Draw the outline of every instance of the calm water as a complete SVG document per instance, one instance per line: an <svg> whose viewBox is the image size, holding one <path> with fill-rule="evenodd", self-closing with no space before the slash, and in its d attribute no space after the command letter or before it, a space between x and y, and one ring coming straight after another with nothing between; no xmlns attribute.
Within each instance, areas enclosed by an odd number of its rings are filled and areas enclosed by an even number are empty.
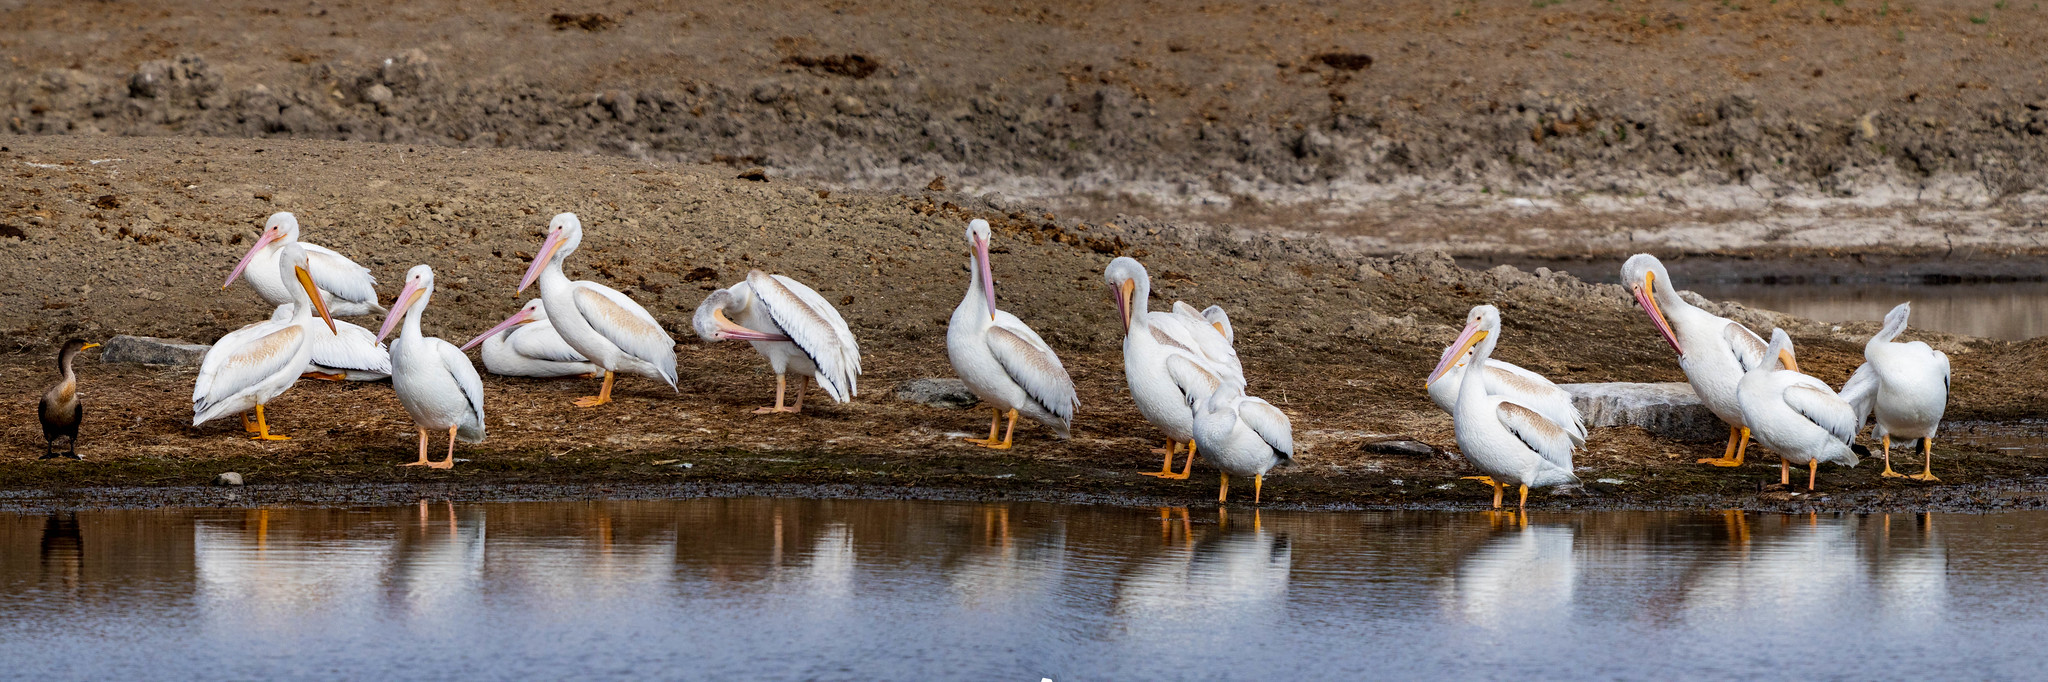
<svg viewBox="0 0 2048 682"><path fill-rule="evenodd" d="M1937 261L1796 263L1695 258L1666 261L1667 267L1681 288L1693 290L1710 299L1736 301L1752 306L1828 322L1879 321L1898 302L1914 302L1913 327L2006 340L2021 340L2048 335L2048 264L2033 260L1942 262ZM1509 261L1528 270L1540 266L1565 271L1588 281L1618 283L1620 260L1589 261ZM1468 266L1489 268L1494 262L1474 262Z"/></svg>
<svg viewBox="0 0 2048 682"><path fill-rule="evenodd" d="M108 511L0 518L0 679L541 679L580 676L650 679L1036 679L1673 678L2026 678L2040 675L2037 651L2048 638L2048 515L1768 515L1657 513L1532 514L1525 526L1505 516L1473 512L1297 513L1146 510L1038 504L705 499L670 501L453 505L435 502L401 508Z"/></svg>

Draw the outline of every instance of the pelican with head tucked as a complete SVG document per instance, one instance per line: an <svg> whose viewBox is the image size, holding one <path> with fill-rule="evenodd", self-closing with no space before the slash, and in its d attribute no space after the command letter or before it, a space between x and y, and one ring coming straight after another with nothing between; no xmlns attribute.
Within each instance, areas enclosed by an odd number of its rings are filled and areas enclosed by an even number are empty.
<svg viewBox="0 0 2048 682"><path fill-rule="evenodd" d="M434 272L423 263L412 268L376 339L383 339L402 323L401 335L391 343L392 379L395 394L415 422L419 437L419 458L406 466L426 466L439 469L453 468L455 441L478 443L485 439L484 395L481 379L465 352L437 337L423 337L420 320L434 290ZM428 461L429 430L448 434L447 458L440 462Z"/></svg>
<svg viewBox="0 0 2048 682"><path fill-rule="evenodd" d="M1867 415L1875 418L1873 435L1881 441L1885 462L1884 477L1901 477L1890 467L1889 458L1892 438L1919 439L1923 455L1923 472L1906 477L1926 481L1939 481L1931 472L1931 444L1944 412L1951 379L1949 357L1921 341L1901 342L1894 341L1905 330L1910 313L1910 303L1901 303L1887 314L1881 331L1865 344L1866 362L1843 388L1842 397L1856 407L1859 418Z"/></svg>
<svg viewBox="0 0 2048 682"><path fill-rule="evenodd" d="M279 280L293 282L294 315L285 321L268 320L243 327L220 338L203 357L193 395L194 427L226 414L255 410L256 420L253 426L244 415L243 429L256 433L255 439L283 440L289 437L269 433L263 406L295 384L308 367L317 335L333 336L337 331L309 270L309 256L297 243L288 243L281 248L276 264Z"/></svg>
<svg viewBox="0 0 2048 682"><path fill-rule="evenodd" d="M1852 407L1823 382L1798 371L1789 334L1776 328L1766 351L1766 361L1745 373L1739 384L1738 395L1745 422L1758 442L1781 456L1781 484L1791 484L1787 462L1805 464L1809 469L1808 491L1814 490L1818 462L1827 461L1854 467L1860 460L1853 441L1861 420Z"/></svg>
<svg viewBox="0 0 2048 682"><path fill-rule="evenodd" d="M514 315L473 339L460 348L465 351L479 344L483 345L482 356L486 371L497 375L539 378L578 376L588 378L600 376L603 372L568 345L555 330L540 299L531 299Z"/></svg>
<svg viewBox="0 0 2048 682"><path fill-rule="evenodd" d="M992 449L1009 449L1019 412L1051 428L1062 438L1068 437L1078 400L1074 385L1054 351L1015 315L996 309L992 269L989 258L990 225L983 219L970 221L965 234L971 250L970 276L966 294L949 319L946 342L949 358L959 378L982 401L995 409L988 438L967 440ZM996 439L997 429L1006 413L1010 422L1000 441Z"/></svg>
<svg viewBox="0 0 2048 682"><path fill-rule="evenodd" d="M568 345L604 371L604 381L599 395L576 400L576 406L589 407L609 403L616 372L624 371L662 380L674 389L677 385L677 363L673 340L650 313L622 293L591 281L572 281L562 272L562 263L579 247L583 232L579 219L572 213L560 213L551 220L549 233L518 287L519 292L538 281L549 320Z"/></svg>
<svg viewBox="0 0 2048 682"><path fill-rule="evenodd" d="M316 278L314 282L320 293L318 297L334 316L353 316L385 313L375 290L376 281L368 269L332 250L299 240L299 223L291 212L278 212L269 217L262 233L233 269L223 285L224 290L246 271L250 285L266 301L274 305L288 305L295 300L291 280L279 278L278 264L285 245L297 244L304 250Z"/></svg>
<svg viewBox="0 0 2048 682"><path fill-rule="evenodd" d="M812 377L834 402L845 403L857 394L857 378L860 372L860 352L852 333L837 310L811 288L791 278L751 270L744 281L713 292L698 308L693 318L693 328L705 341L744 340L769 361L777 376L776 405L755 410L756 414L801 411L805 389L800 383L793 406L785 407L786 372Z"/></svg>
<svg viewBox="0 0 2048 682"><path fill-rule="evenodd" d="M1294 452L1290 420L1283 412L1262 399L1244 395L1241 386L1225 385L1205 396L1191 396L1193 424L1192 433L1193 443L1198 444L1203 459L1221 470L1218 502L1227 502L1230 474L1254 477L1255 505L1261 501L1264 474L1276 466L1292 463ZM1175 356L1166 360L1174 371L1185 371L1194 361L1182 356Z"/></svg>
<svg viewBox="0 0 2048 682"><path fill-rule="evenodd" d="M1578 483L1571 460L1574 443L1568 430L1510 397L1489 394L1486 381L1463 381L1453 413L1455 435L1464 458L1486 475L1471 478L1485 482L1494 489L1493 508L1500 508L1505 487L1512 485L1520 487L1519 507L1525 507L1528 489ZM1466 326L1430 377L1431 383L1443 375L1468 349L1473 350L1467 372L1484 376L1501 327L1498 310L1489 304L1473 307Z"/></svg>
<svg viewBox="0 0 2048 682"><path fill-rule="evenodd" d="M1105 268L1104 277L1124 328L1123 353L1127 384L1140 415L1163 431L1170 443L1157 451L1165 456L1161 471L1145 474L1163 478L1186 479L1199 446L1193 441L1193 399L1203 398L1225 384L1245 388L1242 367L1231 342L1229 321L1220 308L1212 308L1213 316L1178 302L1173 313L1149 311L1150 280L1145 267L1133 258L1119 256ZM1168 371L1167 359L1178 355L1193 361L1179 372ZM1183 445L1188 448L1187 465L1175 473L1172 460Z"/></svg>
<svg viewBox="0 0 2048 682"><path fill-rule="evenodd" d="M1637 254L1623 263L1622 280L1658 330L1679 355L1681 368L1703 404L1732 429L1722 458L1701 458L1698 462L1730 467L1743 464L1750 431L1737 400L1737 386L1746 372L1764 363L1765 344L1761 338L1741 324L1708 312L1684 300L1671 283L1671 279L1661 261L1648 254Z"/></svg>
<svg viewBox="0 0 2048 682"><path fill-rule="evenodd" d="M336 320L334 335L314 335L311 360L302 378L336 381L377 381L387 379L390 374L390 362L388 350L370 330L348 322ZM277 306L270 319L275 322L288 321L294 314L295 305L288 304Z"/></svg>

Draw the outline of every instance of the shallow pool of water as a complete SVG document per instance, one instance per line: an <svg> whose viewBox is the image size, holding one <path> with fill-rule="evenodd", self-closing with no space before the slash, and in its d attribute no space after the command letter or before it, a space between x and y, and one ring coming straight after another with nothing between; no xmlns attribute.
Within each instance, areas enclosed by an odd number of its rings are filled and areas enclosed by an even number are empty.
<svg viewBox="0 0 2048 682"><path fill-rule="evenodd" d="M1714 300L1728 300L1826 322L1877 321L1900 302L1913 302L1912 327L1998 339L2021 340L2048 334L2048 265L2028 258L2008 261L1786 262L1695 258L1666 261L1666 267L1680 286ZM1503 261L1528 269L1544 267L1567 272L1587 281L1618 283L1621 260L1606 259L1590 261ZM1494 261L1473 261L1467 266L1490 267Z"/></svg>
<svg viewBox="0 0 2048 682"><path fill-rule="evenodd" d="M1449 512L1295 513L974 503L741 499L665 501L467 504L428 502L400 508L106 511L0 517L0 676L30 679L454 679L537 679L579 677L750 679L1084 679L1637 678L2018 678L2038 675L2037 649L2048 636L2048 515L1791 515L1602 512L1528 516Z"/></svg>

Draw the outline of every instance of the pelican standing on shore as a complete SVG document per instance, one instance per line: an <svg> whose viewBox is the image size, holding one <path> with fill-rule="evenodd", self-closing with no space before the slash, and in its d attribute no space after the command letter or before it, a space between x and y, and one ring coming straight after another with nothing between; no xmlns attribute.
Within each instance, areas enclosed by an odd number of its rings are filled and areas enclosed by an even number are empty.
<svg viewBox="0 0 2048 682"><path fill-rule="evenodd" d="M1581 414L1575 407L1569 394L1542 375L1504 361L1489 359L1486 375L1486 394L1500 396L1534 411L1567 431L1575 447L1583 446L1588 434ZM1455 406L1472 354L1472 350L1466 350L1449 369L1426 384L1427 392L1432 401L1447 413L1455 414ZM1449 356L1455 345L1446 348L1440 363L1454 360Z"/></svg>
<svg viewBox="0 0 2048 682"><path fill-rule="evenodd" d="M1519 486L1518 508L1525 508L1529 489L1576 483L1572 459L1574 443L1568 431L1536 411L1505 396L1489 395L1485 381L1464 381L1453 414L1455 435L1464 458L1486 475L1468 478L1485 482L1494 489L1493 508L1501 508L1503 491L1510 485ZM1473 308L1464 329L1430 376L1431 383L1443 375L1468 349L1473 351L1466 372L1484 376L1501 327L1498 309L1488 304Z"/></svg>
<svg viewBox="0 0 2048 682"><path fill-rule="evenodd" d="M579 247L583 232L579 219L572 213L560 213L551 220L549 233L517 289L522 292L538 280L549 320L567 344L605 372L600 394L575 400L578 407L591 407L609 403L616 372L624 371L662 380L677 389L677 363L673 340L650 313L622 293L591 281L572 281L562 272L562 263Z"/></svg>
<svg viewBox="0 0 2048 682"><path fill-rule="evenodd" d="M455 442L480 443L485 439L484 395L480 377L465 352L437 337L423 337L420 320L434 290L434 274L430 266L421 263L409 271L404 284L376 338L381 341L403 322L399 337L391 343L392 383L397 397L415 423L419 434L419 460L402 466L425 466L438 469L453 468ZM441 463L428 460L429 429L448 433L447 456Z"/></svg>
<svg viewBox="0 0 2048 682"><path fill-rule="evenodd" d="M1910 313L1910 303L1901 303L1887 314L1881 331L1867 342L1865 348L1866 363L1855 374L1874 378L1874 387L1852 397L1854 378L1844 388L1843 397L1857 407L1859 418L1867 414L1874 417L1873 435L1880 440L1885 462L1883 477L1905 477L1925 481L1940 481L1931 472L1931 444L1944 412L1951 379L1949 358L1921 341L1900 343L1894 340L1905 330ZM1889 460L1892 437L1920 440L1923 457L1923 473L1908 476L1892 471Z"/></svg>
<svg viewBox="0 0 2048 682"><path fill-rule="evenodd" d="M224 290L247 270L249 284L264 300L273 305L286 305L295 301L290 279L280 278L278 263L285 245L297 244L305 251L316 277L314 281L331 315L342 317L385 313L386 309L379 304L375 288L376 281L368 269L332 250L299 240L300 227L294 215L288 212L277 212L268 218L263 232L236 265L222 286Z"/></svg>
<svg viewBox="0 0 2048 682"><path fill-rule="evenodd" d="M589 378L601 376L603 370L589 363L586 358L567 345L549 321L541 299L531 299L512 316L463 345L461 349L465 351L482 343L482 357L486 371L497 375L536 378L552 378L574 376Z"/></svg>
<svg viewBox="0 0 2048 682"><path fill-rule="evenodd" d="M1737 398L1737 387L1746 372L1764 363L1765 341L1739 323L1707 312L1681 299L1661 261L1648 254L1637 254L1623 263L1622 280L1663 337L1679 355L1681 367L1702 403L1715 415L1730 426L1730 438L1721 458L1703 458L1696 461L1726 467L1741 466L1751 432Z"/></svg>
<svg viewBox="0 0 2048 682"><path fill-rule="evenodd" d="M284 321L268 320L252 324L225 335L214 343L203 358L193 392L194 427L228 413L244 413L253 408L256 418L252 427L245 413L242 420L244 430L256 433L254 440L286 440L287 436L269 433L264 406L296 383L308 367L316 335L334 335L337 329L309 270L309 256L297 243L288 243L281 247L276 266L279 279L296 284L289 289L294 303L294 316ZM313 319L316 312L323 325Z"/></svg>
<svg viewBox="0 0 2048 682"><path fill-rule="evenodd" d="M1227 502L1230 475L1251 476L1254 480L1255 505L1261 501L1264 474L1276 466L1291 463L1294 452L1290 421L1286 415L1263 399L1244 395L1239 385L1225 385L1204 397L1191 397L1193 423L1191 449L1198 444L1203 459L1221 470L1218 501ZM1176 372L1192 368L1193 361L1183 355L1166 360Z"/></svg>
<svg viewBox="0 0 2048 682"><path fill-rule="evenodd" d="M1019 412L1052 429L1062 438L1068 438L1078 399L1072 382L1055 353L1039 336L1014 315L997 309L989 254L990 226L984 219L970 221L965 234L971 248L970 277L966 293L949 320L946 343L950 361L960 379L981 400L995 410L988 438L966 440L991 449L1009 449ZM997 429L1006 413L1009 420L1000 442L995 439Z"/></svg>
<svg viewBox="0 0 2048 682"><path fill-rule="evenodd" d="M1169 444L1154 451L1165 456L1161 471L1144 474L1171 479L1186 479L1199 446L1193 440L1193 402L1227 385L1246 387L1241 365L1230 340L1228 318L1216 307L1214 319L1184 303L1177 303L1173 313L1149 311L1150 280L1146 268L1133 258L1119 256L1105 268L1104 277L1124 328L1123 355L1127 386L1141 416L1165 433ZM1181 355L1192 361L1179 372L1168 371L1168 358ZM1187 462L1179 473L1174 471L1173 460L1183 446L1189 450Z"/></svg>
<svg viewBox="0 0 2048 682"><path fill-rule="evenodd" d="M1789 463L1805 464L1809 469L1808 492L1814 489L1818 463L1825 461L1854 466L1860 461L1853 442L1860 420L1853 407L1823 382L1798 371L1789 335L1781 329L1775 329L1766 351L1765 361L1746 373L1740 382L1738 395L1745 422L1758 442L1781 457L1781 484L1790 485Z"/></svg>
<svg viewBox="0 0 2048 682"><path fill-rule="evenodd" d="M102 344L85 342L81 339L71 339L64 344L56 359L61 378L40 398L38 414L42 430L46 440L46 452L40 459L60 458L83 459L77 452L77 442L83 414L83 406L78 391L78 383L73 364L78 353ZM67 452L61 454L55 453L54 446L58 438L67 439Z"/></svg>
<svg viewBox="0 0 2048 682"><path fill-rule="evenodd" d="M376 381L388 379L391 371L388 350L370 330L348 322L335 320L335 334L327 335L316 334L311 337L313 345L311 359L302 378L335 381ZM295 313L295 306L291 304L277 306L270 319L275 322L288 321Z"/></svg>
<svg viewBox="0 0 2048 682"><path fill-rule="evenodd" d="M744 281L711 293L693 316L693 329L706 341L744 340L769 361L777 377L775 405L754 410L755 414L801 411L805 387L798 384L794 405L785 407L786 373L809 376L836 402L845 403L857 394L857 378L860 373L860 352L852 333L837 310L813 289L791 278L751 270Z"/></svg>

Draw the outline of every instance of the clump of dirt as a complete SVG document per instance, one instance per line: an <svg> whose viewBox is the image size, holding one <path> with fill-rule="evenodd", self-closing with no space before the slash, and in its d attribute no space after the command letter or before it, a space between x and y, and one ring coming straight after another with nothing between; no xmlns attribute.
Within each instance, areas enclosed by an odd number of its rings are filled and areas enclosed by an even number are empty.
<svg viewBox="0 0 2048 682"><path fill-rule="evenodd" d="M1324 240L1219 230L1125 216L1105 223L1005 210L957 195L829 192L791 182L751 183L712 168L551 153L295 141L291 140L3 138L9 183L0 187L0 219L27 224L26 239L0 241L0 329L21 353L0 358L0 381L21 397L40 393L58 340L124 333L208 341L270 312L247 287L219 284L273 210L295 211L305 240L347 253L380 275L387 298L412 263L433 264L441 289L425 315L425 332L459 343L511 313L526 299L512 291L555 211L577 211L588 230L568 274L606 282L644 303L679 341L682 393L635 378L622 381L617 405L590 412L567 406L590 382L488 381L492 440L462 449L483 481L575 479L554 457L584 458L594 481L658 460L722 452L713 479L829 482L848 475L891 485L1081 486L1202 493L1206 483L1161 484L1131 473L1160 464L1146 449L1159 443L1123 393L1120 333L1100 272L1114 255L1138 257L1152 269L1156 307L1177 299L1229 308L1253 390L1292 415L1303 464L1289 475L1317 500L1449 500L1432 486L1465 472L1455 461L1370 452L1368 444L1400 437L1452 448L1450 421L1428 402L1420 380L1473 304L1499 305L1506 321L1499 356L1562 381L1682 381L1676 362L1623 290L1543 269L1466 270L1440 252L1371 260L1345 257ZM409 424L386 385L304 382L272 406L273 422L296 441L251 443L230 423L188 427L192 370L88 365L86 452L113 468L56 473L31 461L41 444L27 421L0 430L0 479L19 487L188 481L223 460L275 462L257 473L291 481L409 480L423 474L389 469L414 447ZM986 424L986 413L937 410L889 398L896 383L951 374L943 348L946 319L966 290L964 222L978 216L993 223L997 298L1061 353L1083 403L1072 442L1023 426L1017 451L990 454L956 440ZM863 345L866 395L840 406L813 395L802 418L748 414L771 397L773 376L747 346L697 343L687 320L702 296L756 268L801 279L835 302ZM1659 442L1626 428L1599 432L1580 461L1645 501L1673 494L1750 495L1775 471L1703 472L1688 462L1718 445ZM2036 412L2046 380L2032 370L2048 341L2013 344L1915 332L1954 356L1957 377L1950 418L2005 418ZM1829 325L1702 299L1699 303L1762 330L1782 325L1799 338L1801 366L1838 385L1858 362L1872 325ZM1953 481L1970 484L2036 473L2030 457L1944 448L1964 468ZM1840 487L1889 486L1868 469L1825 474Z"/></svg>

